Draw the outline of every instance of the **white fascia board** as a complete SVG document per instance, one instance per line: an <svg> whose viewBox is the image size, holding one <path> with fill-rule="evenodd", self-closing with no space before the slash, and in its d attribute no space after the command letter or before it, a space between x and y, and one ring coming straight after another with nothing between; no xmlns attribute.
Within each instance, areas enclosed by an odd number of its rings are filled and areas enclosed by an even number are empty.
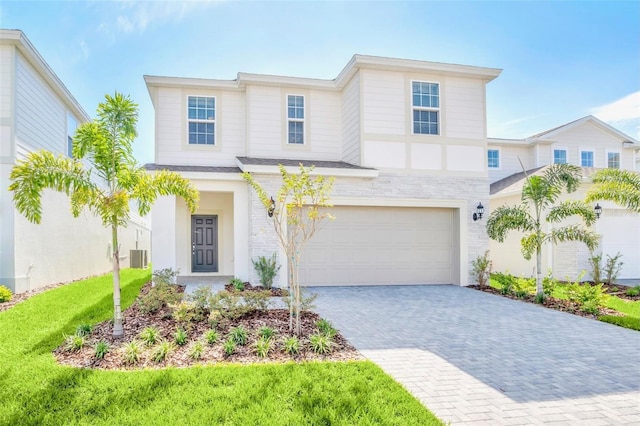
<svg viewBox="0 0 640 426"><path fill-rule="evenodd" d="M184 178L194 181L206 180L225 181L242 181L243 179L241 174L237 173L225 173L199 172L175 171ZM147 173L154 174L159 170L148 170Z"/></svg>
<svg viewBox="0 0 640 426"><path fill-rule="evenodd" d="M0 29L0 44L14 45L18 50L36 70L41 77L47 82L66 105L83 122L90 122L91 118L55 73L21 30L10 30Z"/></svg>
<svg viewBox="0 0 640 426"><path fill-rule="evenodd" d="M435 62L406 59L392 58L361 55L354 55L355 62L353 66L360 68L365 68L387 70L413 72L426 72L464 77L469 77L480 78L488 82L493 80L501 74L502 69Z"/></svg>
<svg viewBox="0 0 640 426"><path fill-rule="evenodd" d="M200 89L221 89L242 91L245 88L240 87L237 80L223 80L215 79L195 78L173 77L160 76L144 75L143 77L148 88L149 87L168 87L177 88L184 87Z"/></svg>
<svg viewBox="0 0 640 426"><path fill-rule="evenodd" d="M353 169L327 168L318 167L313 169L310 175L330 176L341 177L374 178L379 177L379 171L375 169ZM280 170L278 166L270 165L245 165L239 164L239 167L245 172L257 174L267 174L278 175L280 174ZM295 174L299 173L299 167L289 166L285 166L286 173Z"/></svg>
<svg viewBox="0 0 640 426"><path fill-rule="evenodd" d="M338 91L339 90L334 80L327 80L311 78L284 76L269 75L246 73L238 73L238 78L237 78L239 85L243 86L247 84L257 84L282 87L283 86L318 89L334 91Z"/></svg>
<svg viewBox="0 0 640 426"><path fill-rule="evenodd" d="M531 142L521 139L513 139L491 138L487 138L487 142L488 146L495 145L499 145L501 146L506 145L523 146L527 146L531 145Z"/></svg>

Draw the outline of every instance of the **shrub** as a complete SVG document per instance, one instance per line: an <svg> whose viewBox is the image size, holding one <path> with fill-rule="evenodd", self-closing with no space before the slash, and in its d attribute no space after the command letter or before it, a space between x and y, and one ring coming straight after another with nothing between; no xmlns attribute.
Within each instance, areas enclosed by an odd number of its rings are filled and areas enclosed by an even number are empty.
<svg viewBox="0 0 640 426"><path fill-rule="evenodd" d="M501 294L510 294L515 284L516 278L511 275L507 274L499 273L495 273L490 276L498 285L498 289Z"/></svg>
<svg viewBox="0 0 640 426"><path fill-rule="evenodd" d="M322 334L323 334L329 337L329 338L333 338L337 332L333 327L331 323L325 319L320 319L320 320L316 322L316 326Z"/></svg>
<svg viewBox="0 0 640 426"><path fill-rule="evenodd" d="M310 345L312 351L318 354L325 354L330 352L333 345L330 337L326 335L321 333L317 333L312 335L309 337Z"/></svg>
<svg viewBox="0 0 640 426"><path fill-rule="evenodd" d="M264 290L262 291L252 291L243 293L243 298L245 303L245 307L249 310L259 310L263 311L268 309L271 301L271 292L268 290Z"/></svg>
<svg viewBox="0 0 640 426"><path fill-rule="evenodd" d="M258 331L258 335L260 339L264 339L268 340L272 339L275 335L275 331L272 327L262 326Z"/></svg>
<svg viewBox="0 0 640 426"><path fill-rule="evenodd" d="M174 349L174 346L172 342L165 340L163 340L154 348L150 356L152 361L157 362L161 362L165 360L168 356Z"/></svg>
<svg viewBox="0 0 640 426"><path fill-rule="evenodd" d="M75 352L79 351L84 347L85 343L85 337L81 335L73 335L65 336L63 347L64 351L69 352Z"/></svg>
<svg viewBox="0 0 640 426"><path fill-rule="evenodd" d="M522 298L529 294L534 293L536 288L536 282L535 278L525 278L521 277L515 279L513 286L512 291L517 297Z"/></svg>
<svg viewBox="0 0 640 426"><path fill-rule="evenodd" d="M207 285L203 285L198 288L191 294L185 297L186 299L194 304L196 312L203 316L210 310L210 300L213 296L211 287Z"/></svg>
<svg viewBox="0 0 640 426"><path fill-rule="evenodd" d="M224 343L223 346L223 350L227 357L228 356L232 355L235 351L236 347L236 343L235 342L232 338L228 338Z"/></svg>
<svg viewBox="0 0 640 426"><path fill-rule="evenodd" d="M10 289L4 285L0 285L0 303L5 302L11 301L13 295Z"/></svg>
<svg viewBox="0 0 640 426"><path fill-rule="evenodd" d="M196 360L200 360L202 357L204 350L204 346L202 342L200 341L195 341L191 346L188 354L191 359Z"/></svg>
<svg viewBox="0 0 640 426"><path fill-rule="evenodd" d="M548 273L543 279L543 291L544 297L549 297L553 295L556 291L560 283L556 279L552 277L552 272L550 269Z"/></svg>
<svg viewBox="0 0 640 426"><path fill-rule="evenodd" d="M175 343L179 346L182 346L186 344L188 337L187 333L184 329L180 328L178 328L174 334L174 339Z"/></svg>
<svg viewBox="0 0 640 426"><path fill-rule="evenodd" d="M607 284L612 285L615 281L619 275L621 270L624 263L620 259L622 256L622 254L618 252L615 256L611 257L612 256L607 255L607 259L605 263L604 270L606 276L606 280Z"/></svg>
<svg viewBox="0 0 640 426"><path fill-rule="evenodd" d="M202 319L202 315L197 311L195 303L187 301L181 301L180 303L174 304L169 305L172 311L172 317L183 327L189 327L192 321L198 321Z"/></svg>
<svg viewBox="0 0 640 426"><path fill-rule="evenodd" d="M482 256L478 256L475 260L472 261L472 273L476 280L480 286L486 286L491 276L492 264L491 260L489 258L489 251L485 251L485 252Z"/></svg>
<svg viewBox="0 0 640 426"><path fill-rule="evenodd" d="M215 311L219 311L222 318L237 319L252 310L244 304L240 295L234 292L223 290L215 294L211 299L210 307L212 312Z"/></svg>
<svg viewBox="0 0 640 426"><path fill-rule="evenodd" d="M605 315L598 317L598 320L616 325L627 328L640 331L640 318L636 318L627 316L618 316Z"/></svg>
<svg viewBox="0 0 640 426"><path fill-rule="evenodd" d="M150 346L154 344L158 341L160 337L160 333L158 329L154 327L146 327L140 334L139 336L142 340L147 346Z"/></svg>
<svg viewBox="0 0 640 426"><path fill-rule="evenodd" d="M568 300L578 304L582 310L588 313L596 314L599 312L599 308L603 306L607 296L603 289L602 284L592 285L581 285L576 282L567 286L567 294Z"/></svg>
<svg viewBox="0 0 640 426"><path fill-rule="evenodd" d="M274 252L270 259L263 256L258 257L257 261L252 259L253 265L260 279L263 288L268 289L272 289L273 281L278 272L280 267L277 263L277 256Z"/></svg>
<svg viewBox="0 0 640 426"><path fill-rule="evenodd" d="M294 336L295 337L289 337L284 340L284 348L285 352L291 355L295 355L299 353L300 345L299 340L298 338Z"/></svg>
<svg viewBox="0 0 640 426"><path fill-rule="evenodd" d="M268 356L271 348L271 340L267 338L261 338L256 341L255 346L255 351L258 357L265 358Z"/></svg>
<svg viewBox="0 0 640 426"><path fill-rule="evenodd" d="M219 337L217 332L214 330L208 330L205 334L205 338L208 344L211 345L215 344L217 341Z"/></svg>
<svg viewBox="0 0 640 426"><path fill-rule="evenodd" d="M230 284L234 287L235 290L240 292L245 290L245 286L243 282L243 281L237 278L234 278L230 280Z"/></svg>
<svg viewBox="0 0 640 426"><path fill-rule="evenodd" d="M629 296L635 297L640 295L640 285L630 288L628 288L625 292L626 295Z"/></svg>
<svg viewBox="0 0 640 426"><path fill-rule="evenodd" d="M142 351L142 344L134 340L125 344L122 349L125 362L128 364L136 364L140 360L140 356Z"/></svg>
<svg viewBox="0 0 640 426"><path fill-rule="evenodd" d="M94 355L96 359L104 359L104 358L109 351L110 349L109 344L103 341L98 341L94 347L95 353L95 355Z"/></svg>
<svg viewBox="0 0 640 426"><path fill-rule="evenodd" d="M78 336L85 336L90 335L93 329L92 325L88 324L80 324L76 329L76 333L74 333Z"/></svg>
<svg viewBox="0 0 640 426"><path fill-rule="evenodd" d="M221 312L218 310L214 310L209 314L208 321L210 327L215 328L217 327L221 319L223 318Z"/></svg>
<svg viewBox="0 0 640 426"><path fill-rule="evenodd" d="M138 301L139 310L143 313L153 313L166 306L178 303L182 298L182 294L178 292L177 288L174 285L162 282L158 282L155 286L150 289L149 292L141 296Z"/></svg>
<svg viewBox="0 0 640 426"><path fill-rule="evenodd" d="M232 328L230 332L229 337L231 339L237 344L242 346L246 344L248 339L248 336L247 331L244 327L240 326L237 327L233 328Z"/></svg>
<svg viewBox="0 0 640 426"><path fill-rule="evenodd" d="M308 294L308 291L304 288L300 288L300 312L305 311L313 310L315 307L314 303L318 296L318 294ZM282 298L286 305L287 309L291 309L291 301L292 297L287 292L287 295L282 297Z"/></svg>
<svg viewBox="0 0 640 426"><path fill-rule="evenodd" d="M176 279L180 271L179 270L174 270L171 268L167 268L163 269L154 271L152 275L153 281L154 286L160 284L165 284L170 285L176 283Z"/></svg>
<svg viewBox="0 0 640 426"><path fill-rule="evenodd" d="M592 253L588 260L589 264L591 267L591 276L594 283L598 284L602 282L602 254L596 255Z"/></svg>

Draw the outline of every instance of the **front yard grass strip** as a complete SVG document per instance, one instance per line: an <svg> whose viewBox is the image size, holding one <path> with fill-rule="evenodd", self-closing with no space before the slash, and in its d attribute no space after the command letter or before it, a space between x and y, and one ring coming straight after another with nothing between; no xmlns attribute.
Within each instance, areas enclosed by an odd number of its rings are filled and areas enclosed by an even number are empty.
<svg viewBox="0 0 640 426"><path fill-rule="evenodd" d="M50 352L63 341L63 334L73 334L78 324L95 324L112 316L112 290L111 274L74 283L37 295L0 314L0 424L41 425L76 424L108 425L131 424L226 424L375 425L438 425L443 424L426 409L402 387L371 362L365 361L338 363L315 362L243 366L229 364L182 369L111 371L72 368L58 365ZM122 270L122 300L124 308L133 302L143 284L150 279L149 271L136 269Z"/></svg>

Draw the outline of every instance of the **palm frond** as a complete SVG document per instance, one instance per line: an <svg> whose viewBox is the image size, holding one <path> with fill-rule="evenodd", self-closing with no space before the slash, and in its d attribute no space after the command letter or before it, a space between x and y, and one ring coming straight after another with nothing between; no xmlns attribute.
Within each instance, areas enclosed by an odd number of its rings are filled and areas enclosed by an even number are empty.
<svg viewBox="0 0 640 426"><path fill-rule="evenodd" d="M593 176L594 185L589 189L586 199L588 202L604 200L612 201L619 205L636 212L640 212L640 176L638 173L626 170L612 169L606 169L598 172Z"/></svg>
<svg viewBox="0 0 640 426"><path fill-rule="evenodd" d="M592 252L598 245L598 235L594 233L594 232L579 225L570 225L552 229L550 233L547 235L547 239L556 244L560 242L573 241L579 241L584 243Z"/></svg>
<svg viewBox="0 0 640 426"><path fill-rule="evenodd" d="M50 152L43 150L28 154L25 160L19 161L14 167L10 175L11 183L8 190L13 191L13 198L17 210L33 223L40 223L42 214L41 196L44 189L51 189L69 195L77 191L88 191L95 188L81 162L60 155L56 156Z"/></svg>
<svg viewBox="0 0 640 426"><path fill-rule="evenodd" d="M591 206L582 201L574 200L569 200L552 207L546 217L546 221L552 223L558 223L565 219L575 215L580 216L587 226L591 226L595 222L596 218L595 212Z"/></svg>
<svg viewBox="0 0 640 426"><path fill-rule="evenodd" d="M490 238L503 243L509 231L514 230L525 232L530 232L535 230L536 226L533 218L525 205L520 205L516 206L500 206L491 213L487 221L487 231Z"/></svg>

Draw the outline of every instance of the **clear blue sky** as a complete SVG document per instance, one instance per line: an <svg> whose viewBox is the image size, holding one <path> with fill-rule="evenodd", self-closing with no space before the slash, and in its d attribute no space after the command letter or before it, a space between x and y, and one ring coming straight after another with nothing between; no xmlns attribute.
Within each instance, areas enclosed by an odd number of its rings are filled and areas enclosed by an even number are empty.
<svg viewBox="0 0 640 426"><path fill-rule="evenodd" d="M503 74L487 86L487 108L489 137L523 138L592 113L638 140L640 133L640 1L529 2L507 1L426 2L364 2L360 1L300 2L193 1L189 2L83 1L22 1L0 0L0 27L23 30L32 43L91 116L106 93L118 91L128 94L140 105L139 137L135 146L136 158L143 163L153 161L153 109L143 79L144 74L203 78L234 79L238 71L334 79L354 53L502 68Z"/></svg>

